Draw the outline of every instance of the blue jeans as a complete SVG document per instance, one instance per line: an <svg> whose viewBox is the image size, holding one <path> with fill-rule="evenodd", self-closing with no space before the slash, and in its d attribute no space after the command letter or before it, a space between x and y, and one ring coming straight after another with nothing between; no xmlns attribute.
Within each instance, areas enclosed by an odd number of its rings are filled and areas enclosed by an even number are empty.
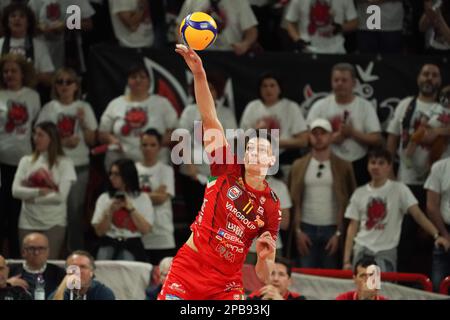
<svg viewBox="0 0 450 320"><path fill-rule="evenodd" d="M432 266L431 276L433 285L433 289L437 292L439 291L440 283L446 276L450 276L450 251L446 252L441 246L437 247L434 247L433 253ZM447 229L450 233L450 226L447 226Z"/></svg>
<svg viewBox="0 0 450 320"><path fill-rule="evenodd" d="M300 267L305 268L317 268L334 269L338 268L338 258L337 251L333 256L328 255L328 251L324 250L330 238L336 233L336 225L324 226L317 226L305 223L301 223L301 229L311 240L312 244L309 251L309 255L300 257Z"/></svg>

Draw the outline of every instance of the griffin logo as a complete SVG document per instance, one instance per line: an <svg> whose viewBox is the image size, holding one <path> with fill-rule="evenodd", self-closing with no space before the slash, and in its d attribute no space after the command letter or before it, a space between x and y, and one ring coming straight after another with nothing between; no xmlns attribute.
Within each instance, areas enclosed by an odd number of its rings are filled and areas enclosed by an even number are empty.
<svg viewBox="0 0 450 320"><path fill-rule="evenodd" d="M8 101L8 109L7 122L5 126L5 130L8 134L15 130L14 129L23 125L26 124L29 118L28 110L27 110L26 106L19 102L12 101Z"/></svg>
<svg viewBox="0 0 450 320"><path fill-rule="evenodd" d="M386 204L385 200L384 200L380 198L372 198L369 202L367 209L367 220L365 225L367 230L370 230L379 225L383 220L386 216L387 211Z"/></svg>
<svg viewBox="0 0 450 320"><path fill-rule="evenodd" d="M147 114L144 109L137 107L138 108L133 108L126 113L125 118L125 123L121 130L122 135L127 136L131 133L132 130L139 129L143 128L147 123L148 119Z"/></svg>
<svg viewBox="0 0 450 320"><path fill-rule="evenodd" d="M57 125L61 138L66 138L70 137L74 134L76 119L75 121L75 117L67 115L61 115L58 121Z"/></svg>

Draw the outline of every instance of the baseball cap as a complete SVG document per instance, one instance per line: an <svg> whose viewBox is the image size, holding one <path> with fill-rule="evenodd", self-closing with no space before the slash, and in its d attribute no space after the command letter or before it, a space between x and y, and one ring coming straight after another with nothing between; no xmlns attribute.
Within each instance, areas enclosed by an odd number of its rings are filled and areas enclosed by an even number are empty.
<svg viewBox="0 0 450 320"><path fill-rule="evenodd" d="M330 133L333 131L330 123L328 120L319 118L320 119L315 119L310 125L310 130L312 130L316 128L321 128Z"/></svg>

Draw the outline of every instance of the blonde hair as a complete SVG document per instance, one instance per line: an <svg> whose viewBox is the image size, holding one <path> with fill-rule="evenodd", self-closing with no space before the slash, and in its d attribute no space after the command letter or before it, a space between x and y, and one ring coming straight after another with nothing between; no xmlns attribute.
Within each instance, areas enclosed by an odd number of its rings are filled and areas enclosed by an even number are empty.
<svg viewBox="0 0 450 320"><path fill-rule="evenodd" d="M66 67L62 67L56 71L52 79L52 84L51 95L52 99L59 100L59 96L56 89L56 82L63 74L67 74L77 85L77 89L73 97L74 101L80 99L81 95L81 80L80 78L74 69Z"/></svg>

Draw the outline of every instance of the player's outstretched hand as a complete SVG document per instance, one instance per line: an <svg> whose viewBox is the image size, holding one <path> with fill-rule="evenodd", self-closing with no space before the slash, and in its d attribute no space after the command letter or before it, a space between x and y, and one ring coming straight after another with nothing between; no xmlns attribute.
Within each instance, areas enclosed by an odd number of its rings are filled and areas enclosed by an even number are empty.
<svg viewBox="0 0 450 320"><path fill-rule="evenodd" d="M264 259L265 259L275 252L276 248L276 244L269 231L266 231L257 239L256 244L256 251L259 258Z"/></svg>
<svg viewBox="0 0 450 320"><path fill-rule="evenodd" d="M188 47L182 44L177 44L176 47L175 51L182 56L193 74L200 73L204 72L201 58L199 57L195 51Z"/></svg>

